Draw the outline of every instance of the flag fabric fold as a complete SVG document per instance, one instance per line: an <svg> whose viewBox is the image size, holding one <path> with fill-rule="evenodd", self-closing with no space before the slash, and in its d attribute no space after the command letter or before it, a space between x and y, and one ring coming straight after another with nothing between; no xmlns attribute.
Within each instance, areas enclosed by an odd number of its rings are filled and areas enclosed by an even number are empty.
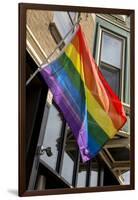
<svg viewBox="0 0 138 200"><path fill-rule="evenodd" d="M67 46L62 54L55 60L47 65L43 65L43 69L40 72L51 91L52 91L54 100L61 110L64 116L74 135L78 145L83 162L89 160L95 156L100 151L103 146L109 139L113 138L118 131L124 125L126 121L126 117L125 112L120 100L117 96L113 91L103 76L95 62L87 45L85 37L80 25L75 35L71 41Z"/></svg>

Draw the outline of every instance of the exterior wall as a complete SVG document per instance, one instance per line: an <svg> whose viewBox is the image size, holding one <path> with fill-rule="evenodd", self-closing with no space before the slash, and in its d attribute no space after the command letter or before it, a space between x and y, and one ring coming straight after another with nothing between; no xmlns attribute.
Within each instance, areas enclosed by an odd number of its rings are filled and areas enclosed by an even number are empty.
<svg viewBox="0 0 138 200"><path fill-rule="evenodd" d="M41 58L42 60L42 62L44 62L46 58L56 46L56 44L51 35L48 27L49 27L50 22L52 22L53 18L53 12L47 11L32 10L28 10L27 13L27 26L29 27L30 31L36 40L40 47L37 51L37 54L40 51L42 50L44 53L42 54L46 54ZM57 56L57 52L54 56L56 57ZM27 39L29 39L28 36ZM41 47L41 50L40 49Z"/></svg>
<svg viewBox="0 0 138 200"><path fill-rule="evenodd" d="M49 54L54 50L57 45L54 40L51 34L49 29L49 25L53 20L53 12L51 11L28 10L27 13L27 49L33 58L34 56L33 50L35 51L37 55L35 59L38 65L44 62ZM82 25L87 41L89 45L89 47L92 51L93 43L93 39L95 27L95 15L88 14L84 13L81 13L81 20L80 24ZM50 59L50 62L53 58L54 60L60 52L58 49Z"/></svg>
<svg viewBox="0 0 138 200"><path fill-rule="evenodd" d="M85 34L86 39L90 49L91 49L92 52L93 50L94 34L95 30L95 21L96 23L95 18L95 14L83 13L81 13L81 19L80 23L82 27Z"/></svg>

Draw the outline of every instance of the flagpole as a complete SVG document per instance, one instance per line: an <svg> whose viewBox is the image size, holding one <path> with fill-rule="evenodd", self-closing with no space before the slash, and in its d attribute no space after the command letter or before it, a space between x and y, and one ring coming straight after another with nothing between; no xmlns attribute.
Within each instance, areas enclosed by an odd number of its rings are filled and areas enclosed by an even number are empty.
<svg viewBox="0 0 138 200"><path fill-rule="evenodd" d="M50 58L60 46L71 32L75 27L75 26L79 24L80 20L79 18L78 21L75 23L74 24L70 30L69 31L58 44L56 47L49 55L46 59L45 63L47 63ZM39 72L43 69L42 68L41 66L45 64L43 64L37 67L39 68L37 69L36 70L30 77L31 78L27 78L29 79L26 81L26 87L28 85L37 74Z"/></svg>

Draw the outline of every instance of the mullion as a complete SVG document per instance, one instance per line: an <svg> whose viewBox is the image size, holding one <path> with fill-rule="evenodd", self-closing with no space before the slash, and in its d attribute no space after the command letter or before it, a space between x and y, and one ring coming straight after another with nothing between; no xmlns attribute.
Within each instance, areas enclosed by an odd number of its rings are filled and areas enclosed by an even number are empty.
<svg viewBox="0 0 138 200"><path fill-rule="evenodd" d="M59 149L57 161L56 167L56 171L61 175L61 172L63 163L63 159L65 148L66 139L67 135L67 125L65 121L64 121L61 132L61 139Z"/></svg>
<svg viewBox="0 0 138 200"><path fill-rule="evenodd" d="M119 68L111 64L101 60L100 63L100 69L102 64L103 66L108 68L110 69L117 70L119 70L120 72L121 68Z"/></svg>
<svg viewBox="0 0 138 200"><path fill-rule="evenodd" d="M71 22L74 27L74 23L72 18L70 14L70 12L68 12L68 15Z"/></svg>
<svg viewBox="0 0 138 200"><path fill-rule="evenodd" d="M104 182L104 170L103 166L99 166L98 171L98 186L103 186Z"/></svg>
<svg viewBox="0 0 138 200"><path fill-rule="evenodd" d="M76 177L75 175L75 181L73 183L75 188L76 186L77 188L78 175L80 164L80 153L78 149L78 156L76 164L76 169L75 173ZM90 160L87 164L86 169L86 178L85 187L88 187L90 183Z"/></svg>
<svg viewBox="0 0 138 200"><path fill-rule="evenodd" d="M78 148L77 160L76 163L76 175L74 185L74 187L77 187L78 175L80 162L80 152Z"/></svg>
<svg viewBox="0 0 138 200"><path fill-rule="evenodd" d="M75 188L76 187L77 181L78 172L79 168L79 164L80 158L79 150L77 147L77 153L74 166L73 175L72 184Z"/></svg>
<svg viewBox="0 0 138 200"><path fill-rule="evenodd" d="M90 168L91 170L91 161L89 161L88 164L87 168L86 181L86 187L89 187L90 185L90 177L91 173L90 175L91 171Z"/></svg>

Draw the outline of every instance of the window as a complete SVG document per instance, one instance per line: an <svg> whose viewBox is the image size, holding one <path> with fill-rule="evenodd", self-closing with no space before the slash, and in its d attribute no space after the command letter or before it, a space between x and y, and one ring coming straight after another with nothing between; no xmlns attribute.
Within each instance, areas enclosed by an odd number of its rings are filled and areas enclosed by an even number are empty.
<svg viewBox="0 0 138 200"><path fill-rule="evenodd" d="M116 20L115 18L110 16L109 19L106 15L104 18L103 15L96 15L97 28L95 33L95 37L94 56L96 61L102 73L112 89L118 96L124 105L124 108L126 112L127 118L127 122L113 139L110 145L108 148L105 144L103 151L103 155L104 153L109 159L109 163L111 163L112 169L118 177L118 173L122 174L130 169L130 136L130 105L129 107L130 99L130 56L130 34L129 25L125 25L125 23L120 21L120 24L114 23ZM109 175L112 174L111 173L106 166L100 166L100 174L98 174L98 185L102 186L105 185L109 185L114 182L114 184L119 184L115 181L115 177ZM125 174L121 181L126 185L130 177ZM97 172L97 168L93 168L91 175L95 176ZM96 181L95 177L92 181L92 185L94 185ZM112 142L114 140L114 145ZM125 169L122 168L125 166ZM108 177L110 176L110 180ZM127 18L127 16L124 17ZM91 179L90 182L91 185Z"/></svg>
<svg viewBox="0 0 138 200"><path fill-rule="evenodd" d="M129 184L130 184L130 171L128 171L124 172L121 176L122 179L123 177L123 180L126 185Z"/></svg>
<svg viewBox="0 0 138 200"><path fill-rule="evenodd" d="M94 55L96 61L105 78L115 93L118 95L122 102L124 102L127 104L131 103L130 102L130 72L129 74L130 68L130 62L129 58L130 52L130 36L129 27L124 29L124 22L122 26L114 24L111 19L107 19L107 20L101 15L96 15L96 19L97 27L95 34L95 36ZM124 17L127 18L127 16Z"/></svg>
<svg viewBox="0 0 138 200"><path fill-rule="evenodd" d="M104 165L99 162L99 158L93 158L92 160L85 163L82 163L80 155L76 141L69 127L63 118L58 108L54 102L50 107L47 122L45 130L44 128L44 132L43 146L46 150L45 154L40 155L40 162L42 166L43 170L39 169L39 175L45 176L46 178L50 179L51 173L54 173L56 178L60 182L59 187L68 187L70 186L79 188L84 187L95 187L99 185L103 187ZM51 184L50 180L47 180L47 188L51 188Z"/></svg>
<svg viewBox="0 0 138 200"><path fill-rule="evenodd" d="M115 67L120 69L122 65L122 54L123 56L122 52L123 48L122 49L123 44L123 41L115 36L112 35L108 33L103 31L102 35L102 39L101 56L101 61L102 61Z"/></svg>
<svg viewBox="0 0 138 200"><path fill-rule="evenodd" d="M75 20L76 14L77 13L71 12L63 12L55 11L54 14L54 18L53 20L57 27L57 28L60 33L62 37L63 38L68 32L72 27L76 19ZM70 40L72 36L73 32L72 31L66 39L65 38L65 43L68 43Z"/></svg>
<svg viewBox="0 0 138 200"><path fill-rule="evenodd" d="M126 123L122 128L123 131L128 133L129 135L130 133L130 116L127 115L127 122Z"/></svg>
<svg viewBox="0 0 138 200"><path fill-rule="evenodd" d="M63 156L63 161L61 175L62 176L71 184L72 184L73 178L73 174L75 163L77 156L77 145L75 140L71 132L69 131L67 135L65 144L65 148Z"/></svg>
<svg viewBox="0 0 138 200"><path fill-rule="evenodd" d="M78 174L77 183L77 187L85 187L86 185L87 171L87 166L88 168L87 163L84 163L84 164L80 162Z"/></svg>
<svg viewBox="0 0 138 200"><path fill-rule="evenodd" d="M104 76L111 87L118 96L120 96L120 80L122 67L123 47L123 40L116 36L112 34L105 31L102 31L101 48L100 64L101 70Z"/></svg>
<svg viewBox="0 0 138 200"><path fill-rule="evenodd" d="M47 124L45 131L45 133L43 143L43 147L47 149L47 153L43 153L45 154L41 155L41 159L51 167L54 169L56 169L57 160L59 148L59 143L61 139L61 134L63 123L63 122L60 116L59 112L54 105L53 103L50 108L49 113ZM54 127L53 125L54 123Z"/></svg>
<svg viewBox="0 0 138 200"><path fill-rule="evenodd" d="M94 159L93 159L90 164L90 187L96 187L98 184L98 164L95 160L94 162Z"/></svg>
<svg viewBox="0 0 138 200"><path fill-rule="evenodd" d="M53 37L57 44L64 38L66 34L70 31L77 19L77 13L73 12L67 12L55 11L54 14L53 21L50 25L50 30ZM66 43L68 43L71 39L73 35L74 31L75 30L72 30L61 45L59 46L60 50L64 47Z"/></svg>

